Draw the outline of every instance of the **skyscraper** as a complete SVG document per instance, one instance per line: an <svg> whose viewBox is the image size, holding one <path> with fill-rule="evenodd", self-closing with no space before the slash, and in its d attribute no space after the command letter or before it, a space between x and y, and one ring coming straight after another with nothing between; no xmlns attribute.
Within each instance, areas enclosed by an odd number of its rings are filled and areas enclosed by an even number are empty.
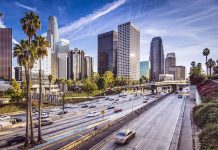
<svg viewBox="0 0 218 150"><path fill-rule="evenodd" d="M85 64L84 68L85 72L85 78L86 78L90 77L93 73L93 58L89 56L85 56L85 61L84 66Z"/></svg>
<svg viewBox="0 0 218 150"><path fill-rule="evenodd" d="M16 81L22 81L22 67L14 67L15 73L15 77Z"/></svg>
<svg viewBox="0 0 218 150"><path fill-rule="evenodd" d="M119 34L115 31L111 31L109 32L108 32L98 35L98 70L99 74L103 75L106 71L110 71L113 72L116 76L117 72L117 56L116 58L117 53L118 35Z"/></svg>
<svg viewBox="0 0 218 150"><path fill-rule="evenodd" d="M140 74L140 31L136 27L135 28L131 22L127 22L118 26L118 42L117 61L117 75L120 77L124 77L133 80L139 80Z"/></svg>
<svg viewBox="0 0 218 150"><path fill-rule="evenodd" d="M159 79L159 74L164 74L164 53L162 41L161 37L154 37L151 42L150 51L150 62L151 66L150 71L150 80L153 81L158 81Z"/></svg>
<svg viewBox="0 0 218 150"><path fill-rule="evenodd" d="M173 72L174 78L174 80L185 80L186 78L186 70L185 66L171 66L169 70L172 74Z"/></svg>
<svg viewBox="0 0 218 150"><path fill-rule="evenodd" d="M58 27L57 18L54 16L49 16L48 20L48 24L47 37L47 41L49 41L52 49L52 52L55 52L56 48L55 50L55 45L58 40L59 40Z"/></svg>
<svg viewBox="0 0 218 150"><path fill-rule="evenodd" d="M78 50L80 49L76 48L73 50L68 52L67 70L68 74L67 72L67 78L70 79L76 80L80 80L84 78L84 56L85 54L83 50Z"/></svg>
<svg viewBox="0 0 218 150"><path fill-rule="evenodd" d="M147 80L149 80L149 61L143 61L141 62L140 63L140 78L142 78L142 76L146 77Z"/></svg>
<svg viewBox="0 0 218 150"><path fill-rule="evenodd" d="M12 29L10 28L0 28L0 79L9 80L11 80L12 76Z"/></svg>
<svg viewBox="0 0 218 150"><path fill-rule="evenodd" d="M171 66L176 66L176 58L175 53L167 53L165 60L165 74L172 74L169 70Z"/></svg>

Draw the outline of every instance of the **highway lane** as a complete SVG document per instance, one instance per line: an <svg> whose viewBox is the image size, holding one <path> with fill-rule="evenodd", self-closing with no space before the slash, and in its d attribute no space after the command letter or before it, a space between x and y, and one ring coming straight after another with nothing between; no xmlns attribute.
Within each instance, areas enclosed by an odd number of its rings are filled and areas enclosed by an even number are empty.
<svg viewBox="0 0 218 150"><path fill-rule="evenodd" d="M124 130L128 128L133 130L136 131L136 137L130 141L131 142L125 145L119 145L114 142L114 134L110 138L109 142L106 143L102 148L102 150L112 150L110 149L119 150L133 150L131 149L142 150L148 149L151 150L168 150L172 139L173 135L182 106L182 104L184 100L182 99L177 98L177 95L173 94L172 94L159 103L155 106L151 108L129 124L124 127Z"/></svg>
<svg viewBox="0 0 218 150"><path fill-rule="evenodd" d="M56 120L53 125L42 127L42 134L43 134L45 138L49 138L51 139L54 135L56 139L57 138L56 134L57 135L63 136L65 134L69 134L69 131L72 131L73 134L77 133L73 131L75 131L80 132L87 129L87 127L97 122L102 120L102 117L91 118L87 118L86 115L88 111L93 110L98 110L99 112L99 108L105 109L105 108L113 102L109 101L104 101L104 103L100 104L100 108L98 105L97 108L91 109L87 108L82 110L82 114L75 119L75 117L70 116L62 118L64 119ZM118 104L114 104L118 107L122 108L124 111L120 113L113 113L113 109L111 110L107 110L104 119L111 120L121 117L132 111L132 105L133 103L134 109L136 109L144 105L144 103L142 103L142 98L136 99L132 101L127 100L131 97L134 98L132 97L134 96L130 95L126 97L128 98L120 98L119 97L120 101ZM0 140L2 140L6 141L7 139L19 134L24 134L25 129L17 129L17 132L16 130L9 134L5 135L5 134L0 136ZM78 108L78 111L82 109Z"/></svg>

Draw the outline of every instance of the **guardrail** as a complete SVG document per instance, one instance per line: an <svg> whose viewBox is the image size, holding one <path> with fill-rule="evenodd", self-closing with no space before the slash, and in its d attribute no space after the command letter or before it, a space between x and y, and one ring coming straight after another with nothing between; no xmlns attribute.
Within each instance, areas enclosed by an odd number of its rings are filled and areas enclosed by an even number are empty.
<svg viewBox="0 0 218 150"><path fill-rule="evenodd" d="M146 105L139 108L128 114L127 115L120 118L106 125L100 129L92 132L86 135L75 141L68 144L61 148L59 149L62 150L69 150L78 148L82 143L87 142L88 144L86 145L89 145L88 147L86 146L86 149L88 149L92 147L101 141L94 140L90 140L92 138L97 136L98 135L103 134L103 132L107 130L112 129L111 133L112 132L113 133L118 129L122 127L126 124L128 123L140 115L148 109L156 104L163 99L169 95L168 93L167 95L165 95L156 100L151 102ZM104 137L100 139L105 139L110 134L106 134L105 137ZM96 146L95 150L99 149ZM89 144L88 141L89 141L91 142ZM113 130L112 128L113 126ZM118 127L115 127L116 126Z"/></svg>

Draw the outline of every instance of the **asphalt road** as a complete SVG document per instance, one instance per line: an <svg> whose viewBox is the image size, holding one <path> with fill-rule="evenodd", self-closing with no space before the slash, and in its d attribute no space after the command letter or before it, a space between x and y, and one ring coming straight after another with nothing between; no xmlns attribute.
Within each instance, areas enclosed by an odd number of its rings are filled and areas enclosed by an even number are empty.
<svg viewBox="0 0 218 150"><path fill-rule="evenodd" d="M113 111L114 109L107 110L107 107L112 104L112 101L105 100L103 99L99 99L99 100L104 102L98 102L94 101L87 105L92 105L92 104L96 105L96 108L81 108L80 104L79 103L78 108L70 109L65 109L69 111L69 113L62 118L54 121L55 122L51 125L46 126L42 127L42 132L43 136L48 143L45 143L45 145L52 142L58 141L60 139L76 134L84 132L93 128L96 124L99 125L106 122L107 121L111 121L125 115L133 110L134 110L146 104L144 103L143 102L143 97L134 97L133 95L129 95L125 98L120 98L116 95L114 96L110 96L110 98L119 98L119 100L118 104L114 104L116 109L118 107L122 109L123 111L119 113L114 113ZM1 130L0 133L0 146L5 144L7 140L18 135L24 135L25 131L25 127L23 126L21 127L17 126L19 127L14 127L7 129ZM101 112L99 111L104 109L106 112L104 116L104 119L101 115L94 117L87 117L88 112L92 111L96 111ZM2 148L4 149L16 149L20 144L13 146L8 146ZM37 135L37 128L35 128L35 135ZM150 98L149 101L155 100L155 98ZM132 98L132 100L129 99Z"/></svg>
<svg viewBox="0 0 218 150"><path fill-rule="evenodd" d="M115 133L110 137L108 142L100 149L105 150L130 150L134 149L139 150L168 150L174 133L182 105L182 104L184 100L183 98L178 99L176 94L172 94L147 111L139 117L131 122L131 123L127 125L122 129L131 129L135 131L136 131L136 135L134 139L131 140L128 144L122 145L116 144L114 140Z"/></svg>

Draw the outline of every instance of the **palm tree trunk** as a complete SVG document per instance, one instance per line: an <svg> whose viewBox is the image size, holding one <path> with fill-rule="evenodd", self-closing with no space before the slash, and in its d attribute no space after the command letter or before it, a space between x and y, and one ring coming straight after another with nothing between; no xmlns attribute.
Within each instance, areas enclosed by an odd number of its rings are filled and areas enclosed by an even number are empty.
<svg viewBox="0 0 218 150"><path fill-rule="evenodd" d="M25 66L25 70L26 82L27 83L26 86L26 94L25 92L26 96L26 127L25 136L25 140L24 147L27 148L29 147L29 88L28 73L28 68L29 67Z"/></svg>
<svg viewBox="0 0 218 150"><path fill-rule="evenodd" d="M51 94L51 81L49 81L49 94Z"/></svg>
<svg viewBox="0 0 218 150"><path fill-rule="evenodd" d="M41 57L39 60L40 64L39 75L39 111L38 126L38 142L41 143L43 142L41 131L41 114L42 100L42 79L41 74L42 76L41 71Z"/></svg>
<svg viewBox="0 0 218 150"><path fill-rule="evenodd" d="M206 69L207 75L208 77L208 72L207 59L207 54L206 57Z"/></svg>
<svg viewBox="0 0 218 150"><path fill-rule="evenodd" d="M31 135L30 140L31 146L34 146L35 145L34 130L33 122L32 111L32 99L30 91L30 85L29 86L29 106L30 120L30 125ZM31 72L29 69L29 84L30 84L31 78Z"/></svg>
<svg viewBox="0 0 218 150"><path fill-rule="evenodd" d="M210 71L210 77L211 79L212 70L211 66L209 69Z"/></svg>

